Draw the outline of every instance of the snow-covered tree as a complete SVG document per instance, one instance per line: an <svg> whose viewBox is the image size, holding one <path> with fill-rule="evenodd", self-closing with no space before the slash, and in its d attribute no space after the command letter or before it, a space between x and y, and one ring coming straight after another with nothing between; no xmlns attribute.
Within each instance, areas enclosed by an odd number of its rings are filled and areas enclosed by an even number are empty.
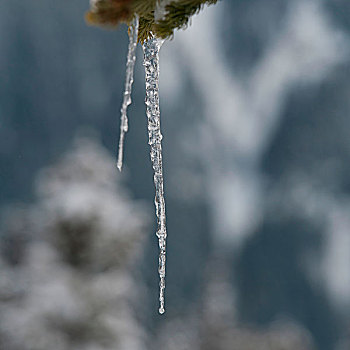
<svg viewBox="0 0 350 350"><path fill-rule="evenodd" d="M131 268L132 262L140 255L146 217L143 208L132 201L118 185L113 158L94 140L84 137L80 137L75 140L74 148L55 165L42 171L37 182L38 203L26 209L12 211L13 215L7 222L4 235L8 232L14 237L23 237L23 230L27 230L29 239L23 243L22 252L14 259L12 254L4 257L1 263L0 304L0 348L8 350L29 350L108 349L133 350L144 349L144 334L134 312L137 300L137 289ZM6 252L16 249L17 242L6 241Z"/></svg>

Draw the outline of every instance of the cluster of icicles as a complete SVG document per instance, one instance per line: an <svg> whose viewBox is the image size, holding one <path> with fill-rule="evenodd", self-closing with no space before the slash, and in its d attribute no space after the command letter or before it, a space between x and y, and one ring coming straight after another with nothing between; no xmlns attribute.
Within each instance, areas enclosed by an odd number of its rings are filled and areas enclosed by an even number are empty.
<svg viewBox="0 0 350 350"><path fill-rule="evenodd" d="M160 129L159 87L159 50L164 41L155 37L147 40L143 43L144 60L143 64L145 68L146 98L145 96L146 111L148 122L148 132L150 149L150 153L154 174L153 178L155 187L155 202L157 221L157 230L156 234L159 242L159 266L158 268L160 280L159 304L159 313L163 314L165 311L164 303L166 254L166 236L167 238L166 224L165 205L163 183L162 152L162 145L161 147L162 135ZM136 57L136 50L138 38L138 17L136 16L131 24L129 28L129 41L126 70L126 76L125 87L121 111L120 134L117 167L121 171L123 164L123 153L125 134L128 130L128 124L127 109L131 102L131 95Z"/></svg>

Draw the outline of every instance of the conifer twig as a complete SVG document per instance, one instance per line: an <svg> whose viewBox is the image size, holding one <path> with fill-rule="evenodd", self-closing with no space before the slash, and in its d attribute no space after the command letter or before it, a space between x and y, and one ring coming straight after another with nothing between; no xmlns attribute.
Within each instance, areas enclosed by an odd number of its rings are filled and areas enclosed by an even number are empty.
<svg viewBox="0 0 350 350"><path fill-rule="evenodd" d="M155 19L155 12L158 0L95 0L86 16L88 23L105 27L115 28L121 23L125 23L129 25L136 13L139 17L139 34L138 41L142 42L153 36L164 39L172 37L175 29L185 28L188 24L190 17L200 11L205 4L209 5L217 3L218 0L174 0L165 4L165 10L164 17L157 21Z"/></svg>

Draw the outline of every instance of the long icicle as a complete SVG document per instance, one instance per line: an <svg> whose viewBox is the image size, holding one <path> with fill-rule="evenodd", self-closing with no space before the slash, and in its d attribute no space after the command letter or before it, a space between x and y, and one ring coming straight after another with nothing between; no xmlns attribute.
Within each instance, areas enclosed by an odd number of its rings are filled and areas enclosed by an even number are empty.
<svg viewBox="0 0 350 350"><path fill-rule="evenodd" d="M162 137L160 125L159 90L159 51L163 41L156 38L151 38L143 43L145 75L146 91L146 96L145 100L146 108L146 112L148 120L148 132L150 149L150 153L154 174L155 196L155 202L157 221L157 230L156 234L158 238L160 252L159 253L159 265L158 270L160 279L159 288L160 286L159 299L159 313L162 314L165 312L165 300L164 296L165 288L166 260L166 237L167 237L164 193L163 184L162 149L161 141Z"/></svg>
<svg viewBox="0 0 350 350"><path fill-rule="evenodd" d="M132 86L134 79L134 69L136 58L136 49L137 45L138 33L139 19L136 14L129 28L128 34L129 36L129 41L127 58L126 69L126 75L124 92L123 101L121 109L120 132L119 145L118 154L117 167L121 172L123 164L123 158L124 144L125 134L128 130L128 124L127 109L131 102L131 98Z"/></svg>

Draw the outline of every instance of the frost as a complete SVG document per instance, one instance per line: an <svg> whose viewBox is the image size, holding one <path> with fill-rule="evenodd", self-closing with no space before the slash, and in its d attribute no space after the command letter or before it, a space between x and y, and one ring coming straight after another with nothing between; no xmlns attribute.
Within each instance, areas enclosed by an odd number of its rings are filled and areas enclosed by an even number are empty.
<svg viewBox="0 0 350 350"><path fill-rule="evenodd" d="M131 97L135 63L136 59L136 51L138 35L138 31L139 19L137 14L129 28L129 42L127 58L126 69L126 76L124 93L123 102L121 110L120 133L119 145L117 166L120 172L123 164L123 154L125 134L128 130L128 124L127 109L131 102Z"/></svg>
<svg viewBox="0 0 350 350"><path fill-rule="evenodd" d="M157 3L155 11L154 16L156 22L161 21L166 15L166 6L173 2L178 1L176 0L159 0Z"/></svg>
<svg viewBox="0 0 350 350"><path fill-rule="evenodd" d="M155 203L157 219L157 230L156 234L158 238L160 251L159 256L159 266L160 288L159 303L160 301L159 314L165 313L164 304L166 255L166 239L167 235L166 228L165 202L164 197L162 159L162 148L161 144L162 136L160 129L159 87L159 51L163 41L156 38L152 38L143 43L145 73L146 93L145 103L148 122L148 132L150 149L150 153L154 174L154 181L156 193L155 196Z"/></svg>

